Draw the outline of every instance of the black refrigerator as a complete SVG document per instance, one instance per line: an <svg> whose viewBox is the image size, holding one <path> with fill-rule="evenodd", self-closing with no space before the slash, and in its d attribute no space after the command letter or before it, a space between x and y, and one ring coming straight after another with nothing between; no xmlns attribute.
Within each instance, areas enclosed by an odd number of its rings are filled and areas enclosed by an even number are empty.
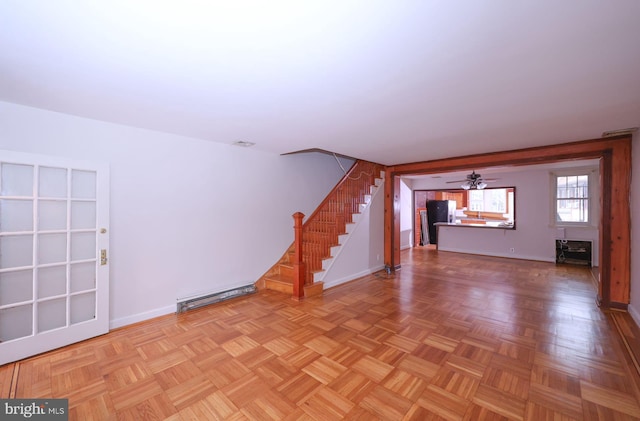
<svg viewBox="0 0 640 421"><path fill-rule="evenodd" d="M435 223L442 222L449 222L450 208L449 200L427 200L426 204L427 212L427 219L429 240L429 244L437 244L437 231Z"/></svg>

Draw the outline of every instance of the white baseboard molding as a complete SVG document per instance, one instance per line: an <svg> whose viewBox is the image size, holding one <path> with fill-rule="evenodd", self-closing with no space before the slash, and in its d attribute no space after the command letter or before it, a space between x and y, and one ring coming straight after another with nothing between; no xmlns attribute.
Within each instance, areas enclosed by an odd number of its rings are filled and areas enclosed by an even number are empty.
<svg viewBox="0 0 640 421"><path fill-rule="evenodd" d="M635 307L630 304L628 306L628 311L632 318L636 324L636 325L640 327L640 313Z"/></svg>
<svg viewBox="0 0 640 421"><path fill-rule="evenodd" d="M110 329L114 329L150 319L156 317L162 316L167 314L176 313L176 304L171 305L149 311L128 316L116 319L112 319L110 322Z"/></svg>
<svg viewBox="0 0 640 421"><path fill-rule="evenodd" d="M342 278L334 280L328 281L324 280L324 289L326 289L340 285L371 274L379 271L384 269L386 267L383 265L378 266L380 267L376 267L365 270L358 273L352 274Z"/></svg>
<svg viewBox="0 0 640 421"><path fill-rule="evenodd" d="M555 258L550 258L538 256L533 256L510 253L502 253L484 252L480 252L476 250L470 250L454 248L441 247L439 246L437 251L443 251L470 254L497 257L516 259L525 260L540 261L545 262L555 263Z"/></svg>

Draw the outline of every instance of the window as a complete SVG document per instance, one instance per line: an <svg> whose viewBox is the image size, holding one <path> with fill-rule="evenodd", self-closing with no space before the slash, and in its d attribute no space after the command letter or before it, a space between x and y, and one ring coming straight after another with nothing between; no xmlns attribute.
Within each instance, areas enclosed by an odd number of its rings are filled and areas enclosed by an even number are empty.
<svg viewBox="0 0 640 421"><path fill-rule="evenodd" d="M590 220L589 217L590 202L589 173L586 171L582 173L569 175L555 175L555 187L556 195L555 199L556 207L555 211L556 217L556 223L562 224L566 223L571 224L588 224Z"/></svg>
<svg viewBox="0 0 640 421"><path fill-rule="evenodd" d="M468 190L468 209L471 211L479 211L499 213L507 213L508 190L514 191L512 189L498 188L492 188L494 189L474 190Z"/></svg>
<svg viewBox="0 0 640 421"><path fill-rule="evenodd" d="M488 188L480 190L465 190L467 206L463 208L457 218L456 223L465 224L472 224L487 227L515 228L515 187L507 188Z"/></svg>
<svg viewBox="0 0 640 421"><path fill-rule="evenodd" d="M472 211L484 211L484 190L468 190L468 209Z"/></svg>

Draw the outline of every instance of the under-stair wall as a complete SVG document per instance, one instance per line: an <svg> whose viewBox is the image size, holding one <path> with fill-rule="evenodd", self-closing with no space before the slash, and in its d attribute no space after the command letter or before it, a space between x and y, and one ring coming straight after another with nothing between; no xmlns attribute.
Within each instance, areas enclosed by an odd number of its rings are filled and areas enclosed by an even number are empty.
<svg viewBox="0 0 640 421"><path fill-rule="evenodd" d="M316 282L322 275L327 260L332 258L343 242L347 239L351 229L356 225L356 219L369 204L373 195L382 183L383 166L365 161L357 161L345 176L327 196L312 215L307 217L302 230L302 259L304 266L304 281L305 297L322 293L322 282ZM286 293L291 293L293 289L294 256L295 252L293 243L277 263L254 284L259 288L276 290Z"/></svg>
<svg viewBox="0 0 640 421"><path fill-rule="evenodd" d="M314 274L314 281L323 283L324 290L384 269L384 180L379 178L377 187L372 190L371 198L368 204L362 208L359 214L354 215L353 223L347 226L348 234L339 237L340 246L332 248L330 258L323 260L323 270Z"/></svg>

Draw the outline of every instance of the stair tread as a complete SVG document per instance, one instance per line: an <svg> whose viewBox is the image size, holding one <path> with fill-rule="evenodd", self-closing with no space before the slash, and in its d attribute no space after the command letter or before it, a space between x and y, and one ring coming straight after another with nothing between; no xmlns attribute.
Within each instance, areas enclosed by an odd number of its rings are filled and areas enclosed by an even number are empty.
<svg viewBox="0 0 640 421"><path fill-rule="evenodd" d="M293 277L291 276L279 274L276 274L266 277L267 282L268 281L282 283L293 284Z"/></svg>

